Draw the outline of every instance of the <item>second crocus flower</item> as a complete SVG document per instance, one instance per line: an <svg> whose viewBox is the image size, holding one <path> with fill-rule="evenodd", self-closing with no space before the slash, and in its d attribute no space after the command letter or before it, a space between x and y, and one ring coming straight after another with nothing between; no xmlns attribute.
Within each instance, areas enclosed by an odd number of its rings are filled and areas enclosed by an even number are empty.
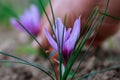
<svg viewBox="0 0 120 80"><path fill-rule="evenodd" d="M18 20L22 23L20 24L24 24L22 25L25 26L27 30L31 32L34 36L37 36L40 31L40 25L39 27L40 23L40 14L38 9L35 5L31 5L30 7L31 8L26 10L25 9L24 14L20 15ZM11 20L10 21L13 26L21 31L27 32L22 28L22 27L16 20L15 18L11 18Z"/></svg>

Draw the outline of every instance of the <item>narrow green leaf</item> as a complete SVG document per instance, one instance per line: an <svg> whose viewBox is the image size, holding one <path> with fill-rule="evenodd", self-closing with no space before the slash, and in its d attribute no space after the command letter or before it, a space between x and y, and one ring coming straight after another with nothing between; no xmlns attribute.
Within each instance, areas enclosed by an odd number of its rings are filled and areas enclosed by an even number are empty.
<svg viewBox="0 0 120 80"><path fill-rule="evenodd" d="M107 16L116 20L120 20L120 18L115 16L109 15L110 14L100 12L101 15Z"/></svg>
<svg viewBox="0 0 120 80"><path fill-rule="evenodd" d="M51 0L49 0L50 8L52 13L53 21L56 29L55 18L52 5Z"/></svg>
<svg viewBox="0 0 120 80"><path fill-rule="evenodd" d="M45 9L41 0L39 0L39 2L47 18L49 22L51 28L57 42L57 38L54 32L51 21L50 20L46 11L45 10ZM58 80L57 73L56 75L55 69L53 63L52 66L55 73L56 79ZM49 1L49 2L51 9L52 10L54 10L52 8L51 1ZM54 14L52 13L55 26L56 24L55 23ZM54 11L52 11L52 12L53 12ZM58 44L58 46L59 46L59 45Z"/></svg>
<svg viewBox="0 0 120 80"><path fill-rule="evenodd" d="M59 63L60 61L59 67L60 73L59 71L60 76L60 80L62 80L62 72L63 74L62 70L63 72L62 68L62 64L65 64L63 63L63 59L62 56L63 58L62 53L59 53ZM66 16L68 15L65 15L64 20L64 25L62 35L62 46L61 51L63 49L64 39L64 32L66 20Z"/></svg>
<svg viewBox="0 0 120 80"><path fill-rule="evenodd" d="M43 4L41 0L39 0L39 2L47 18L52 29L52 24L48 16L47 12L46 12ZM52 30L54 33L53 29Z"/></svg>
<svg viewBox="0 0 120 80"><path fill-rule="evenodd" d="M94 19L96 15L95 12L96 14L96 10L97 12L99 7L98 6L94 8L90 14L85 24L85 25L82 26L81 34L85 33L85 30L87 32L89 30L86 30L88 26L89 23L90 25L90 21L91 23Z"/></svg>
<svg viewBox="0 0 120 80"><path fill-rule="evenodd" d="M32 66L39 69L40 70L44 72L54 80L54 78L52 72L45 68L40 65L33 63L32 63L28 61L18 57L4 52L0 52L0 54L14 58L21 61L18 62L21 63ZM1 62L5 62L5 60L0 60ZM6 60L6 62L7 62L7 61ZM8 60L8 62L9 62L9 61ZM17 61L16 60L16 62L17 62Z"/></svg>
<svg viewBox="0 0 120 80"><path fill-rule="evenodd" d="M19 61L7 60L0 60L1 63L18 63L27 65L32 66L42 71L52 78L54 80L54 77L50 74L53 73L49 70L45 68L40 65L37 65L36 63L36 65L32 63L22 62L24 61ZM31 65L32 64L34 65Z"/></svg>
<svg viewBox="0 0 120 80"><path fill-rule="evenodd" d="M94 76L99 73L104 73L104 72L113 70L118 69L120 68L120 66L115 66L101 70L95 71L93 71L80 77L78 80L82 80L89 77L90 76Z"/></svg>

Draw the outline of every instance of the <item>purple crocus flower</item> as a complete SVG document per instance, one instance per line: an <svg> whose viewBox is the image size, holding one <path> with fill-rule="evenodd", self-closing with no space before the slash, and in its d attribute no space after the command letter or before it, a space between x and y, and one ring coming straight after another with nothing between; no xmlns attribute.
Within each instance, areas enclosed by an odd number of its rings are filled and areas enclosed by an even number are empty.
<svg viewBox="0 0 120 80"><path fill-rule="evenodd" d="M37 36L40 30L39 23L40 25L40 14L38 9L35 5L31 5L30 8L30 9L25 10L24 14L23 14L19 16L19 20L26 28L28 30L34 35ZM10 21L13 26L21 31L24 31L25 33L25 31L21 26L16 20L15 18L11 18L11 20Z"/></svg>
<svg viewBox="0 0 120 80"><path fill-rule="evenodd" d="M57 28L53 27L53 30L55 34L54 36L56 36L56 40L54 39L53 38L47 30L45 28L45 34L51 46L57 51L58 51L58 48L57 43L58 41L59 45L62 55L64 59L65 63L66 64L73 49L75 45L77 39L80 33L80 19L77 19L74 24L73 29L71 28L66 29L63 24L60 18L57 18L55 22L56 26L56 27ZM64 36L63 34L64 32Z"/></svg>

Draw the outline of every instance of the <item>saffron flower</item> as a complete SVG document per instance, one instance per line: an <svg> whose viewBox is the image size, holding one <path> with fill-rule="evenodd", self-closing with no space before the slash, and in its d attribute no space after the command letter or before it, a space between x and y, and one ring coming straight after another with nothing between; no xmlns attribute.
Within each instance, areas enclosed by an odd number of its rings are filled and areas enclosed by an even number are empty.
<svg viewBox="0 0 120 80"><path fill-rule="evenodd" d="M51 36L47 29L44 29L45 34L47 39L50 44L56 51L60 50L62 54L63 60L64 58L64 63L67 64L67 62L73 49L75 45L76 41L80 34L80 19L76 19L76 21L74 23L73 29L71 28L66 29L66 28L63 24L60 18L57 18L55 21L56 27L53 27L53 30L55 35L53 36ZM56 39L53 38L56 37ZM59 42L59 47L58 45Z"/></svg>
<svg viewBox="0 0 120 80"><path fill-rule="evenodd" d="M18 20L24 25L22 26L26 26L24 27L29 31L35 36L37 36L40 30L39 23L40 25L40 14L38 9L35 5L31 5L30 7L31 8L26 10L25 9L24 14L20 15ZM10 21L13 26L21 31L22 31L26 32L16 20L15 18L11 18L11 20Z"/></svg>

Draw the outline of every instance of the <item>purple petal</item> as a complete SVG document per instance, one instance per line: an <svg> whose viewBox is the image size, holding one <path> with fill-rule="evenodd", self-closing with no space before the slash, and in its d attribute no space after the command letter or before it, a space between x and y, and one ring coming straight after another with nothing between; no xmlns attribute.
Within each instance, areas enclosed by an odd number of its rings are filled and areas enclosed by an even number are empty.
<svg viewBox="0 0 120 80"><path fill-rule="evenodd" d="M53 48L57 51L58 50L56 42L54 40L46 29L44 29L45 34L48 41Z"/></svg>
<svg viewBox="0 0 120 80"><path fill-rule="evenodd" d="M68 53L70 53L72 49L73 49L78 36L79 36L80 30L80 21L81 20L77 19L74 24L74 26L71 34L69 39L65 42L64 47L64 48L68 50Z"/></svg>
<svg viewBox="0 0 120 80"><path fill-rule="evenodd" d="M33 23L31 19L24 15L23 14L20 18L20 20L19 20L26 28L28 30L33 34L34 28L35 30Z"/></svg>
<svg viewBox="0 0 120 80"><path fill-rule="evenodd" d="M10 21L10 22L15 28L21 30L19 31L23 31L22 26L21 28L21 24L20 26L19 24L16 20L15 18L11 18Z"/></svg>
<svg viewBox="0 0 120 80"><path fill-rule="evenodd" d="M56 19L57 38L58 38L57 40L60 42L60 48L62 46L63 29L64 29L64 26L60 18L59 18ZM59 38L58 37L59 37ZM59 39L59 40L58 40Z"/></svg>
<svg viewBox="0 0 120 80"><path fill-rule="evenodd" d="M63 34L65 34L65 38L64 36L65 40L64 38L65 42L70 36L71 28L68 28L67 32Z"/></svg>
<svg viewBox="0 0 120 80"><path fill-rule="evenodd" d="M74 39L76 39L80 32L80 26L81 22L80 24L80 19L77 19L74 24L74 25L71 35L72 37L73 35Z"/></svg>
<svg viewBox="0 0 120 80"><path fill-rule="evenodd" d="M27 28L31 30L34 28L36 28L33 21L31 14L31 12L27 10L26 10L23 15L20 16L20 20L26 27Z"/></svg>
<svg viewBox="0 0 120 80"><path fill-rule="evenodd" d="M40 20L40 14L38 9L35 5L31 5L30 10L31 17L35 26L37 26L39 24Z"/></svg>

